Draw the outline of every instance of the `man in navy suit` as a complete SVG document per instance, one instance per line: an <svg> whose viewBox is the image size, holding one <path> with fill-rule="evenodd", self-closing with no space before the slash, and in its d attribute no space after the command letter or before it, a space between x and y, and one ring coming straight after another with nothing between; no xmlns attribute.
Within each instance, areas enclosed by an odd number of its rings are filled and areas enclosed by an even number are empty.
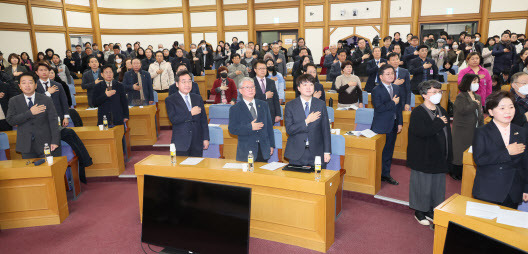
<svg viewBox="0 0 528 254"><path fill-rule="evenodd" d="M90 68L90 69L85 71L82 76L82 83L81 85L82 89L88 90L87 91L87 95L89 107L93 107L93 88L94 90L96 84L103 80L100 69L99 68L99 63L96 57L92 57L88 59L88 64Z"/></svg>
<svg viewBox="0 0 528 254"><path fill-rule="evenodd" d="M98 125L103 124L103 116L106 115L109 125L122 125L128 121L129 117L129 111L128 104L123 85L119 82L113 79L114 75L113 70L111 65L107 65L102 68L103 78L104 80L98 83L94 89L94 106L98 107Z"/></svg>
<svg viewBox="0 0 528 254"><path fill-rule="evenodd" d="M394 185L398 185L399 183L391 177L390 172L391 165L397 133L401 132L403 126L402 111L402 102L400 99L400 87L392 84L395 79L395 74L394 69L391 65L385 64L379 68L378 77L380 81L380 85L376 86L372 92L372 101L374 109L374 115L371 129L376 133L381 134L386 134L386 142L382 154L382 173L381 180Z"/></svg>
<svg viewBox="0 0 528 254"><path fill-rule="evenodd" d="M434 79L435 80L439 80L438 72L438 68L434 60L427 57L428 53L428 47L425 45L421 45L417 47L418 57L411 61L407 65L409 72L414 76L411 80L411 91L415 94L419 94L418 86L421 82Z"/></svg>
<svg viewBox="0 0 528 254"><path fill-rule="evenodd" d="M39 78L37 85L36 92L39 93L44 94L52 99L57 114L61 120L62 126L66 127L69 123L69 107L67 99L66 94L61 84L49 79L49 72L51 68L46 64L42 63L38 63L37 66L36 73Z"/></svg>
<svg viewBox="0 0 528 254"><path fill-rule="evenodd" d="M193 93L201 96L198 84L197 83L193 81L192 85L192 89L190 93ZM175 77L179 71L188 71L186 64L182 63L177 66ZM174 84L169 86L169 96L178 91L178 87Z"/></svg>
<svg viewBox="0 0 528 254"><path fill-rule="evenodd" d="M321 156L323 164L322 167L326 169L326 163L330 162L331 146L330 124L327 110L324 102L313 98L315 78L309 74L303 74L297 78L298 88L301 95L295 99L287 103L285 107L284 120L287 134L289 135L284 156L289 159L290 164L297 165L314 165L315 156Z"/></svg>
<svg viewBox="0 0 528 254"><path fill-rule="evenodd" d="M335 82L336 78L342 74L341 70L342 70L341 66L346 60L347 55L346 50L342 49L340 49L337 53L338 62L332 64L330 69L327 74L327 81L331 81L332 83L332 90L336 90L335 87Z"/></svg>
<svg viewBox="0 0 528 254"><path fill-rule="evenodd" d="M419 38L416 36L412 36L410 41L410 45L409 46L405 48L402 59L404 63L404 65L408 68L409 65L411 61L417 58L418 58L418 54L417 47L419 43Z"/></svg>
<svg viewBox="0 0 528 254"><path fill-rule="evenodd" d="M266 162L273 153L275 145L273 126L273 122L269 110L268 104L264 101L255 99L255 85L252 78L244 77L239 84L239 91L243 99L229 109L229 124L228 128L230 133L238 136L237 153L236 160L241 161L247 161L249 151L253 152L257 162Z"/></svg>
<svg viewBox="0 0 528 254"><path fill-rule="evenodd" d="M374 87L379 83L378 74L379 67L385 64L386 64L387 60L382 58L381 50L378 46L372 49L373 59L369 60L368 59L366 70L367 70L368 78L367 82L365 86L365 90L370 93L371 93Z"/></svg>
<svg viewBox="0 0 528 254"><path fill-rule="evenodd" d="M128 98L129 102L133 105L148 105L154 103L153 93L153 89L152 80L149 72L141 69L141 60L136 58L132 60L132 70L126 72L124 76L123 83L125 89L128 93Z"/></svg>
<svg viewBox="0 0 528 254"><path fill-rule="evenodd" d="M172 137L171 142L175 144L177 156L183 156L202 157L204 149L208 149L209 145L209 133L207 116L205 110L203 100L201 96L191 93L192 85L191 77L189 71L180 71L175 78L179 91L166 98L165 102L168 116L172 124Z"/></svg>
<svg viewBox="0 0 528 254"><path fill-rule="evenodd" d="M266 63L262 60L257 60L253 66L256 76L253 78L256 89L255 98L267 102L268 104L273 123L279 122L281 118L281 111L279 99L274 80L267 78L266 79L267 69Z"/></svg>
<svg viewBox="0 0 528 254"><path fill-rule="evenodd" d="M405 69L400 66L400 58L399 54L393 52L387 56L388 64L394 68L395 72L395 79L393 84L400 87L400 92L401 98L400 98L405 105L405 111L411 111L410 103L411 105L411 96L416 96L411 93L410 76L409 72Z"/></svg>

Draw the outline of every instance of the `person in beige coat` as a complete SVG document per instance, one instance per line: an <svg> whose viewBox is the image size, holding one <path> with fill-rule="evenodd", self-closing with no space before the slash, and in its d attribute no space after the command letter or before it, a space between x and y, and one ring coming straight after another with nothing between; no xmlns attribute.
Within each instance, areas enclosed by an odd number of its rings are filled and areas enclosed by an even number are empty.
<svg viewBox="0 0 528 254"><path fill-rule="evenodd" d="M150 73L153 83L153 88L156 92L161 93L168 93L170 85L175 84L174 75L171 65L171 63L164 61L164 57L162 52L158 51L155 56L156 60L154 63L150 64L148 71Z"/></svg>

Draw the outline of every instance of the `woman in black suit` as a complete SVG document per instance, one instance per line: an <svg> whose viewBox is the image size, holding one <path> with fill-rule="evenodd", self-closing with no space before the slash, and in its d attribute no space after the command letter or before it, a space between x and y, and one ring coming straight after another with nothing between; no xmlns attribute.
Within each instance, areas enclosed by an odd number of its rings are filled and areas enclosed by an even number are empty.
<svg viewBox="0 0 528 254"><path fill-rule="evenodd" d="M525 152L525 147L527 135L525 129L516 125L511 123L515 113L514 101L512 96L509 92L503 91L499 91L491 94L486 100L486 107L490 115L494 119L489 123L476 129L473 144L473 157L477 168L472 192L474 197L481 200L516 209L522 201L528 202L528 156Z"/></svg>

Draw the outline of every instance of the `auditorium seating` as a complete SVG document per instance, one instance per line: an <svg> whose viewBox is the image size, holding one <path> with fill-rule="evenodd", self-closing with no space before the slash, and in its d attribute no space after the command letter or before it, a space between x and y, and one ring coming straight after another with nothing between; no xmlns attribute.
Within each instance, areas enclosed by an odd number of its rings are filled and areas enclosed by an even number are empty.
<svg viewBox="0 0 528 254"><path fill-rule="evenodd" d="M216 126L209 126L209 135L210 139L209 144L209 148L203 152L203 157L210 158L219 158L224 159L223 150L224 140L223 131L220 127Z"/></svg>
<svg viewBox="0 0 528 254"><path fill-rule="evenodd" d="M374 109L370 108L360 108L356 111L355 124L356 124L355 129L357 131L361 131L366 129L370 129L370 128L372 124L374 113Z"/></svg>
<svg viewBox="0 0 528 254"><path fill-rule="evenodd" d="M229 122L229 110L232 105L228 104L212 104L209 108L209 123L214 124L228 124Z"/></svg>
<svg viewBox="0 0 528 254"><path fill-rule="evenodd" d="M8 138L7 134L3 133L0 133L0 161L7 160L11 159L10 158L10 147Z"/></svg>

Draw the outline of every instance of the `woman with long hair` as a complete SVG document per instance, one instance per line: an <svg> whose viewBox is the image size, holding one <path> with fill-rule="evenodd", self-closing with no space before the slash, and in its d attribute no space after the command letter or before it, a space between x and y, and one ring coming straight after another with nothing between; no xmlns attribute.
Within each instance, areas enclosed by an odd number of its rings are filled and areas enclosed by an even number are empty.
<svg viewBox="0 0 528 254"><path fill-rule="evenodd" d="M27 52L22 52L20 56L21 58L21 65L24 65L29 71L33 71L33 63Z"/></svg>

